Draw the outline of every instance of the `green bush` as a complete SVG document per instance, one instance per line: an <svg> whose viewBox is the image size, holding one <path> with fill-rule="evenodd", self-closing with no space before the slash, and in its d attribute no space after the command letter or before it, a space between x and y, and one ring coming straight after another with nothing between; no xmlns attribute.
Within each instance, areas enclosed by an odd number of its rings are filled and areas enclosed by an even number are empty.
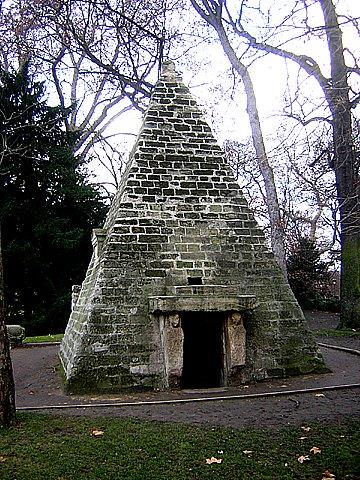
<svg viewBox="0 0 360 480"><path fill-rule="evenodd" d="M321 260L321 253L315 242L305 237L300 237L295 245L290 252L287 259L287 267L289 283L297 300L302 308L312 310L319 310L336 312L339 311L339 300L333 293L331 289L332 283L332 277L329 271L329 264Z"/></svg>
<svg viewBox="0 0 360 480"><path fill-rule="evenodd" d="M16 75L0 69L0 128L4 149L2 153L0 169L0 219L2 230L2 240L7 324L20 324L25 327L28 334L63 332L70 312L71 286L82 281L92 250L90 239L91 229L102 224L107 208L104 204L97 188L92 185L90 176L82 162L73 154L79 132L68 132L65 127L69 109L48 106L45 97L45 84L32 81L26 64Z"/></svg>

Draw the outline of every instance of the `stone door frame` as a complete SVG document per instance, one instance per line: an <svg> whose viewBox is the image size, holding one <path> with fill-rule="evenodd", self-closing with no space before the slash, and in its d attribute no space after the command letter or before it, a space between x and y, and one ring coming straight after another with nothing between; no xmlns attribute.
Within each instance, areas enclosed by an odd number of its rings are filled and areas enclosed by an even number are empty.
<svg viewBox="0 0 360 480"><path fill-rule="evenodd" d="M181 323L181 317L183 312L179 311L177 312L161 312L158 316L161 348L163 360L164 384L164 388L179 388L181 384L183 369L183 349L184 335ZM218 314L223 317L223 386L227 386L229 377L231 376L232 371L245 364L246 356L246 334L242 315L238 312L234 311L219 311ZM207 312L195 311L191 313L203 315Z"/></svg>
<svg viewBox="0 0 360 480"><path fill-rule="evenodd" d="M174 295L162 296L152 296L148 298L150 315L155 321L155 329L159 337L158 350L158 359L161 363L160 369L163 373L163 388L179 388L181 383L183 364L183 331L181 325L181 313L186 312L198 313L203 315L207 312L216 312L224 316L224 327L225 331L223 335L224 341L224 386L230 385L232 377L246 361L246 334L243 319L243 313L254 309L257 305L257 298L253 295L234 294L233 289L241 291L241 287L225 285L198 285L194 286L174 286Z"/></svg>

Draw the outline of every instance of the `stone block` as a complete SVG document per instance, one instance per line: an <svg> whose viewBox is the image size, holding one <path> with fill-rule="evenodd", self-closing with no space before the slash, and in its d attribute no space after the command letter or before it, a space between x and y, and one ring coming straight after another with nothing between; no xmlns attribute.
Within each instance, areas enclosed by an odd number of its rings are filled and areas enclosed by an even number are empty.
<svg viewBox="0 0 360 480"><path fill-rule="evenodd" d="M18 346L22 344L22 343L25 338L25 330L22 326L18 325L7 325L6 328L7 328L7 332L10 343L10 345L14 346Z"/></svg>

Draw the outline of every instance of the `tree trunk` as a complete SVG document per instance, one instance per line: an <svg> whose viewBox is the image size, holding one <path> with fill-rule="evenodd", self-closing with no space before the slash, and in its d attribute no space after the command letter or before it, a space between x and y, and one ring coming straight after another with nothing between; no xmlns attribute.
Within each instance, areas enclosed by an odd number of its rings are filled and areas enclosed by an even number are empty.
<svg viewBox="0 0 360 480"><path fill-rule="evenodd" d="M331 75L329 79L322 74L319 64L312 58L307 55L297 54L266 42L260 42L244 28L241 17L228 20L236 34L240 37L245 39L252 48L279 56L294 61L310 76L317 80L324 94L332 114L334 148L335 152L334 167L340 213L341 233L341 326L360 328L360 211L359 200L360 196L359 173L359 160L356 156L352 134L351 110L353 106L349 97L348 70L345 63L342 36L333 0L317 0L323 12L325 29L331 65ZM196 0L191 0L192 4L201 17L216 30L225 52L235 68L237 58L222 23L222 13L224 2L219 0L202 0L203 9ZM228 16L230 11L226 10Z"/></svg>
<svg viewBox="0 0 360 480"><path fill-rule="evenodd" d="M319 0L323 12L331 65L331 76L332 80L330 88L325 92L333 118L334 168L336 178L337 196L340 210L341 238L341 306L340 326L344 327L359 328L360 324L360 212L359 199L360 195L358 166L352 133L351 104L349 97L349 90L342 38L342 33L338 23L337 14L332 0Z"/></svg>
<svg viewBox="0 0 360 480"><path fill-rule="evenodd" d="M265 147L259 116L254 88L248 69L239 59L231 46L225 31L220 26L216 28L222 47L232 66L237 72L243 81L247 102L247 111L252 134L252 139L256 155L257 162L263 179L266 193L266 202L270 222L271 234L271 244L273 252L286 278L287 276L285 254L285 234L281 217L273 170L269 163Z"/></svg>
<svg viewBox="0 0 360 480"><path fill-rule="evenodd" d="M0 425L7 427L13 423L15 419L15 394L9 343L5 321L4 294L3 271L2 260L1 237L1 228L0 231Z"/></svg>

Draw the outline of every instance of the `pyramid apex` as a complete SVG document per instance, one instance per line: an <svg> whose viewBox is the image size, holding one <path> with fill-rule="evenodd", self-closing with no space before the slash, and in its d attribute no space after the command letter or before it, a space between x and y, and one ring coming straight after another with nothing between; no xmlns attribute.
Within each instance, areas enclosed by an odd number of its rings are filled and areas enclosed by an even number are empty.
<svg viewBox="0 0 360 480"><path fill-rule="evenodd" d="M182 79L180 75L176 72L175 67L175 63L171 60L166 60L162 63L161 74L161 79L167 81L181 81Z"/></svg>

